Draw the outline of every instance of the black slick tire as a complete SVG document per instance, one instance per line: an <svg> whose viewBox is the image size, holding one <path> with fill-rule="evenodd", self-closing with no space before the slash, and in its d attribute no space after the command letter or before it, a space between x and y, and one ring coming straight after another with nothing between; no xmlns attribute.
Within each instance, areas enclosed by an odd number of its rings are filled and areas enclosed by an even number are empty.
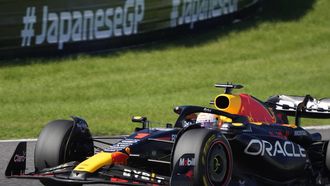
<svg viewBox="0 0 330 186"><path fill-rule="evenodd" d="M222 185L228 185L230 181L232 173L233 166L233 162L232 153L230 146L227 140L219 131L200 128L198 129L192 129L187 131L178 139L177 143L173 152L172 163L172 180L171 185ZM190 183L188 178L188 184L181 181L176 182L174 178L183 172L177 169L182 169L182 166L189 166L192 164L193 166ZM194 155L190 157L190 160L188 156L192 154Z"/></svg>
<svg viewBox="0 0 330 186"><path fill-rule="evenodd" d="M34 163L36 171L40 171L45 168L55 167L56 166L65 163L65 154L66 154L65 150L69 137L74 125L74 122L69 120L56 120L49 123L44 127L39 136L36 144L34 157L35 161ZM51 180L40 180L42 184L49 186L61 185L66 186L79 186L82 184L73 184L58 182Z"/></svg>

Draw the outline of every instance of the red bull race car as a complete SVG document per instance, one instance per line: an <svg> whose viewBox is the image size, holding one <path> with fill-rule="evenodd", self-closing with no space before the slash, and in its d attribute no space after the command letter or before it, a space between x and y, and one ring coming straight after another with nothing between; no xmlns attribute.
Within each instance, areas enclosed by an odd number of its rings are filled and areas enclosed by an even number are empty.
<svg viewBox="0 0 330 186"><path fill-rule="evenodd" d="M225 89L224 93L217 95L211 103L215 108L196 106L178 106L174 110L178 117L174 124L168 124L163 128L150 128L150 121L145 117L133 117L131 121L141 123L141 127L137 127L131 135L122 138L112 145L103 138L92 137L86 121L78 117L72 117L72 120L56 120L48 123L40 133L35 149L34 161L35 171L26 173L26 142L19 143L9 163L5 173L7 178L39 179L44 185L72 185L93 184L134 185L298 185L325 185L329 183L330 169L330 154L329 141L322 140L320 133L309 133L300 126L300 119L304 117L313 118L330 118L330 99L322 99L318 100L308 95L303 97L281 95L273 96L263 102L248 94L232 94L233 89L240 89L242 85L226 84L218 84L214 86ZM287 116L295 116L294 124L289 124ZM105 149L95 145L96 142L105 144Z"/></svg>

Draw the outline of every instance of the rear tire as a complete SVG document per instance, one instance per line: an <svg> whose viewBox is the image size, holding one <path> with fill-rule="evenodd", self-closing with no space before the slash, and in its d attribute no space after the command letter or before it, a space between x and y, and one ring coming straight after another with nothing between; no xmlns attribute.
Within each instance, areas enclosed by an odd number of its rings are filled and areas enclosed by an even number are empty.
<svg viewBox="0 0 330 186"><path fill-rule="evenodd" d="M327 144L326 158L325 163L326 167L328 171L328 176L330 180L330 141L328 141Z"/></svg>
<svg viewBox="0 0 330 186"><path fill-rule="evenodd" d="M177 143L173 152L172 163L172 181L171 185L190 185L189 182L193 185L228 185L231 178L233 165L232 151L226 138L218 131L200 128L201 129L191 129L182 134ZM193 168L189 174L189 169L186 168L192 165ZM189 175L187 176L182 176L183 175Z"/></svg>
<svg viewBox="0 0 330 186"><path fill-rule="evenodd" d="M66 120L56 120L49 123L44 127L39 136L38 140L36 144L34 157L35 161L35 167L36 171L40 171L45 168L54 167L67 162L72 161L83 161L86 157L94 154L93 144L89 130L84 134L74 127L74 121ZM53 186L57 185L72 186L79 186L82 184L70 184L62 183L51 180L40 180L44 185Z"/></svg>

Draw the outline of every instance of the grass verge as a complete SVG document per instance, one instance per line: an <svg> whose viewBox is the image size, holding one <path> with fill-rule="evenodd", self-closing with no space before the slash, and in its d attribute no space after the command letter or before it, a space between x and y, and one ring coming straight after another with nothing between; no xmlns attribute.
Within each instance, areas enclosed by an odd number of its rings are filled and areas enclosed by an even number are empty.
<svg viewBox="0 0 330 186"><path fill-rule="evenodd" d="M125 134L133 130L134 126L130 124L130 117L134 115L145 115L152 120L163 123L175 121L176 115L172 112L172 108L177 105L192 104L208 106L208 102L221 91L212 87L215 82L233 82L246 85L244 91L264 100L272 95L278 94L301 95L310 94L316 97L330 97L330 60L330 1L326 0L311 1L307 0L265 0L264 11L256 18L222 28L218 28L198 34L188 34L175 41L156 43L135 49L122 50L114 53L101 55L83 55L58 59L35 59L20 61L2 61L0 68L0 139L36 137L44 125L49 121L54 119L67 118L71 115L83 116L88 122L94 135L104 135ZM310 120L304 125L329 123L329 121L320 121Z"/></svg>

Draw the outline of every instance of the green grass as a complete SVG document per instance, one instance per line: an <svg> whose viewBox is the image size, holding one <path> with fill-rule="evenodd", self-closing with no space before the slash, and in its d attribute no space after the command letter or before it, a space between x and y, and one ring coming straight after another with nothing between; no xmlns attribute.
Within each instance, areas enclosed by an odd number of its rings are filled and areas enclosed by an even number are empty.
<svg viewBox="0 0 330 186"><path fill-rule="evenodd" d="M215 82L233 82L246 85L243 91L258 97L263 100L272 95L279 94L301 95L310 94L318 98L330 96L330 1L326 0L313 1L309 0L265 0L266 4L264 11L256 18L222 28L218 28L198 34L189 34L174 40L152 44L134 49L122 50L114 53L101 55L83 55L58 59L40 59L1 61L0 72L0 139L36 137L44 125L52 119L65 119L72 115L82 116L87 120L94 135L102 135L125 134L133 130L136 125L129 122L132 115L145 115L153 121L174 123L176 116L171 109L177 105L193 104L208 106L208 102L221 91L212 87ZM313 120L306 124L320 124Z"/></svg>

